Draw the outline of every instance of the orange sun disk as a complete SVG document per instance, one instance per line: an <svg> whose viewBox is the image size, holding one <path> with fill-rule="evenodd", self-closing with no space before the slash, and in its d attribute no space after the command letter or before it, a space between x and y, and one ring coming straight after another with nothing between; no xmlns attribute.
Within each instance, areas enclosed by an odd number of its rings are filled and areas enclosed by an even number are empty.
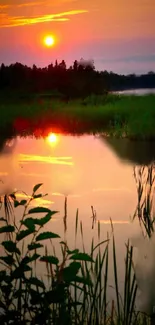
<svg viewBox="0 0 155 325"><path fill-rule="evenodd" d="M44 39L44 43L46 47L51 47L55 44L55 40L53 36L51 35L47 35L49 36L45 36Z"/></svg>

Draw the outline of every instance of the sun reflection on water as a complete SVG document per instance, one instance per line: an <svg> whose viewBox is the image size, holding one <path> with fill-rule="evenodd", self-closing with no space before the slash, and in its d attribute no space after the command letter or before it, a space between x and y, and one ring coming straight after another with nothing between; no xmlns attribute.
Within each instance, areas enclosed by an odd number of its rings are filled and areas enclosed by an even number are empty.
<svg viewBox="0 0 155 325"><path fill-rule="evenodd" d="M50 132L46 138L47 142L51 145L56 145L56 144L58 141L58 135L56 133Z"/></svg>

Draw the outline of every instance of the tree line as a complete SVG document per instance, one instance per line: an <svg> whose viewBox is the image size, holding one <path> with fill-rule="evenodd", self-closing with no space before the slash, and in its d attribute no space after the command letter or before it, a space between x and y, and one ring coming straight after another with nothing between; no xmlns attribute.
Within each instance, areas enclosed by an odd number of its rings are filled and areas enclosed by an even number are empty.
<svg viewBox="0 0 155 325"><path fill-rule="evenodd" d="M112 72L104 71L97 71L95 68L94 61L87 61L82 59L79 61L75 60L73 64L68 69L66 63L63 59L61 62L56 61L43 68L38 67L34 64L31 68L18 62L7 66L1 63L0 70L0 91L13 91L17 90L18 92L41 93L47 92L51 93L60 94L70 97L84 97L94 93L96 95L108 93L110 91L114 91L138 88L155 88L155 72L150 71L147 74L139 75L132 74L128 75L120 75Z"/></svg>

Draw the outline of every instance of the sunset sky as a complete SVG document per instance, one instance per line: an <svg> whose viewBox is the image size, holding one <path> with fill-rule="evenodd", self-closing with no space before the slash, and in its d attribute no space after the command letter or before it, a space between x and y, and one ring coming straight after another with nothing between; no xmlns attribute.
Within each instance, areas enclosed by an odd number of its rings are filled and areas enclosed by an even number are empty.
<svg viewBox="0 0 155 325"><path fill-rule="evenodd" d="M96 69L112 71L119 73L143 73L151 70L155 71L155 0L95 0L8 0L0 0L0 63L8 64L18 62L29 65L35 64L39 66L46 66L57 59L60 60L65 59L68 65L72 64L75 59L94 59L95 63ZM53 35L56 40L55 46L48 48L44 47L43 38L49 34Z"/></svg>

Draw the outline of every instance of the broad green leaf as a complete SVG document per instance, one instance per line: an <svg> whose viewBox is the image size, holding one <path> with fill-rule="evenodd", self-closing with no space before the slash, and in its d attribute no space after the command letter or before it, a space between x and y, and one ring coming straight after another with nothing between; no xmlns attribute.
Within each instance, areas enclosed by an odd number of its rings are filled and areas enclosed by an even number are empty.
<svg viewBox="0 0 155 325"><path fill-rule="evenodd" d="M0 228L0 233L3 233L14 232L15 230L14 226L8 225L10 226L5 226Z"/></svg>
<svg viewBox="0 0 155 325"><path fill-rule="evenodd" d="M16 240L19 241L33 233L33 231L29 229L25 230L23 230L18 233L16 237Z"/></svg>
<svg viewBox="0 0 155 325"><path fill-rule="evenodd" d="M40 234L36 237L36 241L37 241L48 239L59 238L61 237L57 234L50 232L44 232Z"/></svg>
<svg viewBox="0 0 155 325"><path fill-rule="evenodd" d="M67 250L67 253L70 254L78 254L79 253L79 249L75 249L75 250L70 251L72 250Z"/></svg>
<svg viewBox="0 0 155 325"><path fill-rule="evenodd" d="M48 214L44 217L40 219L39 218L37 222L39 222L37 224L41 226L42 226L49 222L51 219L52 214L50 213Z"/></svg>
<svg viewBox="0 0 155 325"><path fill-rule="evenodd" d="M37 213L51 213L51 210L47 208L43 207L36 207L31 209L30 209L28 213L30 214Z"/></svg>
<svg viewBox="0 0 155 325"><path fill-rule="evenodd" d="M30 288L29 292L31 296L31 298L30 303L34 305L39 305L39 307L42 302L42 298L40 293L35 290L31 288Z"/></svg>
<svg viewBox="0 0 155 325"><path fill-rule="evenodd" d="M20 222L23 224L30 230L33 231L35 231L35 221L34 223L35 219L32 218L28 218Z"/></svg>
<svg viewBox="0 0 155 325"><path fill-rule="evenodd" d="M22 200L20 201L14 200L14 206L15 208L19 206L24 206L27 202L27 200Z"/></svg>
<svg viewBox="0 0 155 325"><path fill-rule="evenodd" d="M70 258L70 259L75 260L85 261L94 262L93 260L88 254L84 253L79 253L72 255Z"/></svg>
<svg viewBox="0 0 155 325"><path fill-rule="evenodd" d="M73 280L79 283L91 286L93 285L91 280L90 279L86 277L78 276L76 275L75 279Z"/></svg>
<svg viewBox="0 0 155 325"><path fill-rule="evenodd" d="M57 265L59 263L59 259L57 257L53 256L44 256L40 258L40 261L46 262L52 264Z"/></svg>
<svg viewBox="0 0 155 325"><path fill-rule="evenodd" d="M12 256L12 255L7 254L9 255L5 256L1 256L0 259L0 260L4 261L7 265L13 265L15 261L14 260Z"/></svg>
<svg viewBox="0 0 155 325"><path fill-rule="evenodd" d="M36 184L33 188L33 193L34 193L44 184L42 183L38 183L40 184Z"/></svg>
<svg viewBox="0 0 155 325"><path fill-rule="evenodd" d="M40 287L44 289L45 289L45 287L44 283L37 278L35 277L30 277L28 280L28 284L30 284L34 285L38 287Z"/></svg>
<svg viewBox="0 0 155 325"><path fill-rule="evenodd" d="M12 253L16 253L20 255L21 254L19 249L17 248L16 243L15 243L12 241L4 241L3 240L2 245L8 252Z"/></svg>
<svg viewBox="0 0 155 325"><path fill-rule="evenodd" d="M37 195L33 195L34 200L35 199L42 198L44 196L41 194L35 194Z"/></svg>
<svg viewBox="0 0 155 325"><path fill-rule="evenodd" d="M43 245L39 243L33 243L29 245L28 246L29 251L39 248L43 247Z"/></svg>
<svg viewBox="0 0 155 325"><path fill-rule="evenodd" d="M77 274L81 267L81 264L78 262L72 262L70 265L64 268L63 267L62 273L63 281L68 282L76 281L75 280L75 278Z"/></svg>
<svg viewBox="0 0 155 325"><path fill-rule="evenodd" d="M36 254L31 255L33 256L28 256L24 257L22 261L21 260L21 264L27 264L38 259L40 256L41 255L34 253Z"/></svg>
<svg viewBox="0 0 155 325"><path fill-rule="evenodd" d="M23 221L22 220L22 224L23 224L27 227L29 228L34 226L35 224L41 226L45 225L47 223L51 220L52 215L56 213L57 212L52 211L45 216L46 217L40 218L28 218Z"/></svg>
<svg viewBox="0 0 155 325"><path fill-rule="evenodd" d="M11 275L12 279L21 279L24 275L25 272L32 271L32 268L27 265L28 264L25 264L21 265L14 270Z"/></svg>

